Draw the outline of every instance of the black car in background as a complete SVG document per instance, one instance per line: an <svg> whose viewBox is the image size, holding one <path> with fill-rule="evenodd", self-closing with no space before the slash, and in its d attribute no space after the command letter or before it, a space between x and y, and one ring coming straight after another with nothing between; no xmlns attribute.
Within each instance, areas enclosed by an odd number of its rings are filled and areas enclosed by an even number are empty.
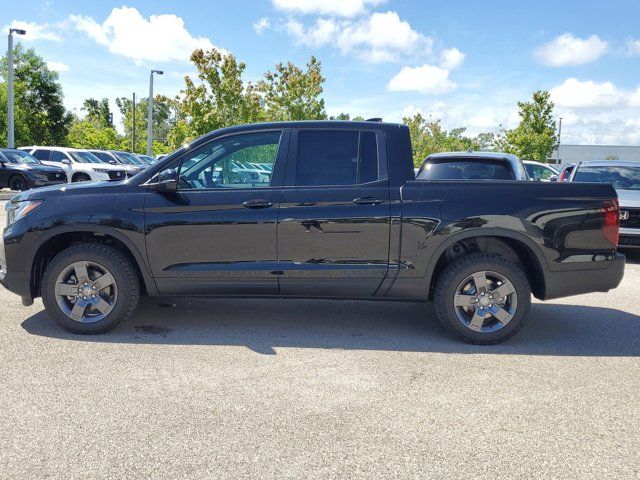
<svg viewBox="0 0 640 480"><path fill-rule="evenodd" d="M63 183L67 183L67 176L62 168L44 165L34 157L25 151L14 149L2 148L0 151L0 188L8 188L12 190L21 191L32 188Z"/></svg>

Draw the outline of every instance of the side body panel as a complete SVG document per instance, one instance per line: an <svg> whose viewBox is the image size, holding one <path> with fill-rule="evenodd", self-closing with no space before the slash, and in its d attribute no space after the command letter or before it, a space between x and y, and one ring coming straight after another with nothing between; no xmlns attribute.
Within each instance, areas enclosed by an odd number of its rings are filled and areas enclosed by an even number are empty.
<svg viewBox="0 0 640 480"><path fill-rule="evenodd" d="M582 289L580 285L563 285L555 280L562 278L561 273L582 270L596 270L586 275L598 275L598 270L610 268L615 256L615 247L603 235L601 210L605 200L617 197L614 190L610 185L596 184L566 184L508 181L493 182L475 181L462 182L450 181L409 181L402 189L402 236L398 278L385 296L404 298L425 298L436 263L445 250L459 240L485 236L492 236L515 241L525 245L534 256L544 278L545 290L539 295L542 299L568 294L576 294L589 287L588 281Z"/></svg>

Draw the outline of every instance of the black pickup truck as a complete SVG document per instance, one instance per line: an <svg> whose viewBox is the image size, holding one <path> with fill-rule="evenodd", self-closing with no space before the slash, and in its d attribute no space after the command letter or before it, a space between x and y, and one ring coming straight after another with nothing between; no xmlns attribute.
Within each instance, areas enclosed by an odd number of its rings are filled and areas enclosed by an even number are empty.
<svg viewBox="0 0 640 480"><path fill-rule="evenodd" d="M434 301L438 318L447 329L465 341L482 344L498 343L516 334L529 314L531 295L547 299L615 288L622 280L625 258L616 252L620 213L615 190L610 185L472 180L418 181L414 177L409 131L406 126L376 122L311 122L246 125L215 131L199 139L126 181L49 187L19 194L8 203L0 283L23 298L25 306L41 295L48 314L63 327L76 333L100 333L110 329L134 313L140 295L165 296L312 297L317 298Z"/></svg>

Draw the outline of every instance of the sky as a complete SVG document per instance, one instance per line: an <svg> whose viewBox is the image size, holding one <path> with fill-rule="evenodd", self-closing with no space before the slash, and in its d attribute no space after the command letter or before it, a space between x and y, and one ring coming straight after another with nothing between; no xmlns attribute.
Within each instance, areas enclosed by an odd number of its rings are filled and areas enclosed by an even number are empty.
<svg viewBox="0 0 640 480"><path fill-rule="evenodd" d="M33 48L59 73L67 107L79 114L84 99L109 97L114 112L116 96L148 96L149 70L154 68L165 72L154 80L155 92L174 97L184 87L184 75L195 73L188 56L196 48L221 48L246 63L245 80L255 81L279 62L291 61L303 66L313 54L321 61L326 79L323 96L330 116L343 112L394 121L418 112L433 119L441 119L445 128L465 127L469 135L517 126L517 102L530 99L534 90L549 90L556 105L555 116L562 119L562 144L640 144L640 0L555 0L519 1L345 0L235 0L130 1L126 3L106 1L33 0L4 3L1 24L28 30L21 42Z"/></svg>

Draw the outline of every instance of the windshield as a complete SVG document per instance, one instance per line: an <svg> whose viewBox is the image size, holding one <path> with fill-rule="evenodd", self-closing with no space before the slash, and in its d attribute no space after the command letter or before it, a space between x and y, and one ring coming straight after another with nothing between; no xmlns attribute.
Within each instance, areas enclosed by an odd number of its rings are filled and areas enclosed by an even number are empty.
<svg viewBox="0 0 640 480"><path fill-rule="evenodd" d="M105 163L98 158L98 157L93 154L89 152L77 151L71 151L67 152L72 156L74 160L80 163L96 163L100 164Z"/></svg>
<svg viewBox="0 0 640 480"><path fill-rule="evenodd" d="M37 159L26 152L19 150L2 149L1 152L5 156L9 163L16 164L20 163L25 164L39 165L41 163Z"/></svg>
<svg viewBox="0 0 640 480"><path fill-rule="evenodd" d="M640 164L638 167L626 166L580 166L577 171L574 177L574 181L579 182L584 182L607 183L612 184L617 189L640 190Z"/></svg>
<svg viewBox="0 0 640 480"><path fill-rule="evenodd" d="M422 180L459 180L463 179L468 180L513 180L514 177L510 170L509 166L503 162L491 160L483 161L471 161L463 159L458 160L453 159L445 161L439 161L432 163L426 163L418 173L417 179Z"/></svg>
<svg viewBox="0 0 640 480"><path fill-rule="evenodd" d="M112 152L118 159L122 164L131 165L140 165L141 163L139 162L137 158L133 157L132 155L125 152Z"/></svg>
<svg viewBox="0 0 640 480"><path fill-rule="evenodd" d="M144 163L148 165L155 163L155 159L146 155L137 155L137 159L138 158Z"/></svg>

